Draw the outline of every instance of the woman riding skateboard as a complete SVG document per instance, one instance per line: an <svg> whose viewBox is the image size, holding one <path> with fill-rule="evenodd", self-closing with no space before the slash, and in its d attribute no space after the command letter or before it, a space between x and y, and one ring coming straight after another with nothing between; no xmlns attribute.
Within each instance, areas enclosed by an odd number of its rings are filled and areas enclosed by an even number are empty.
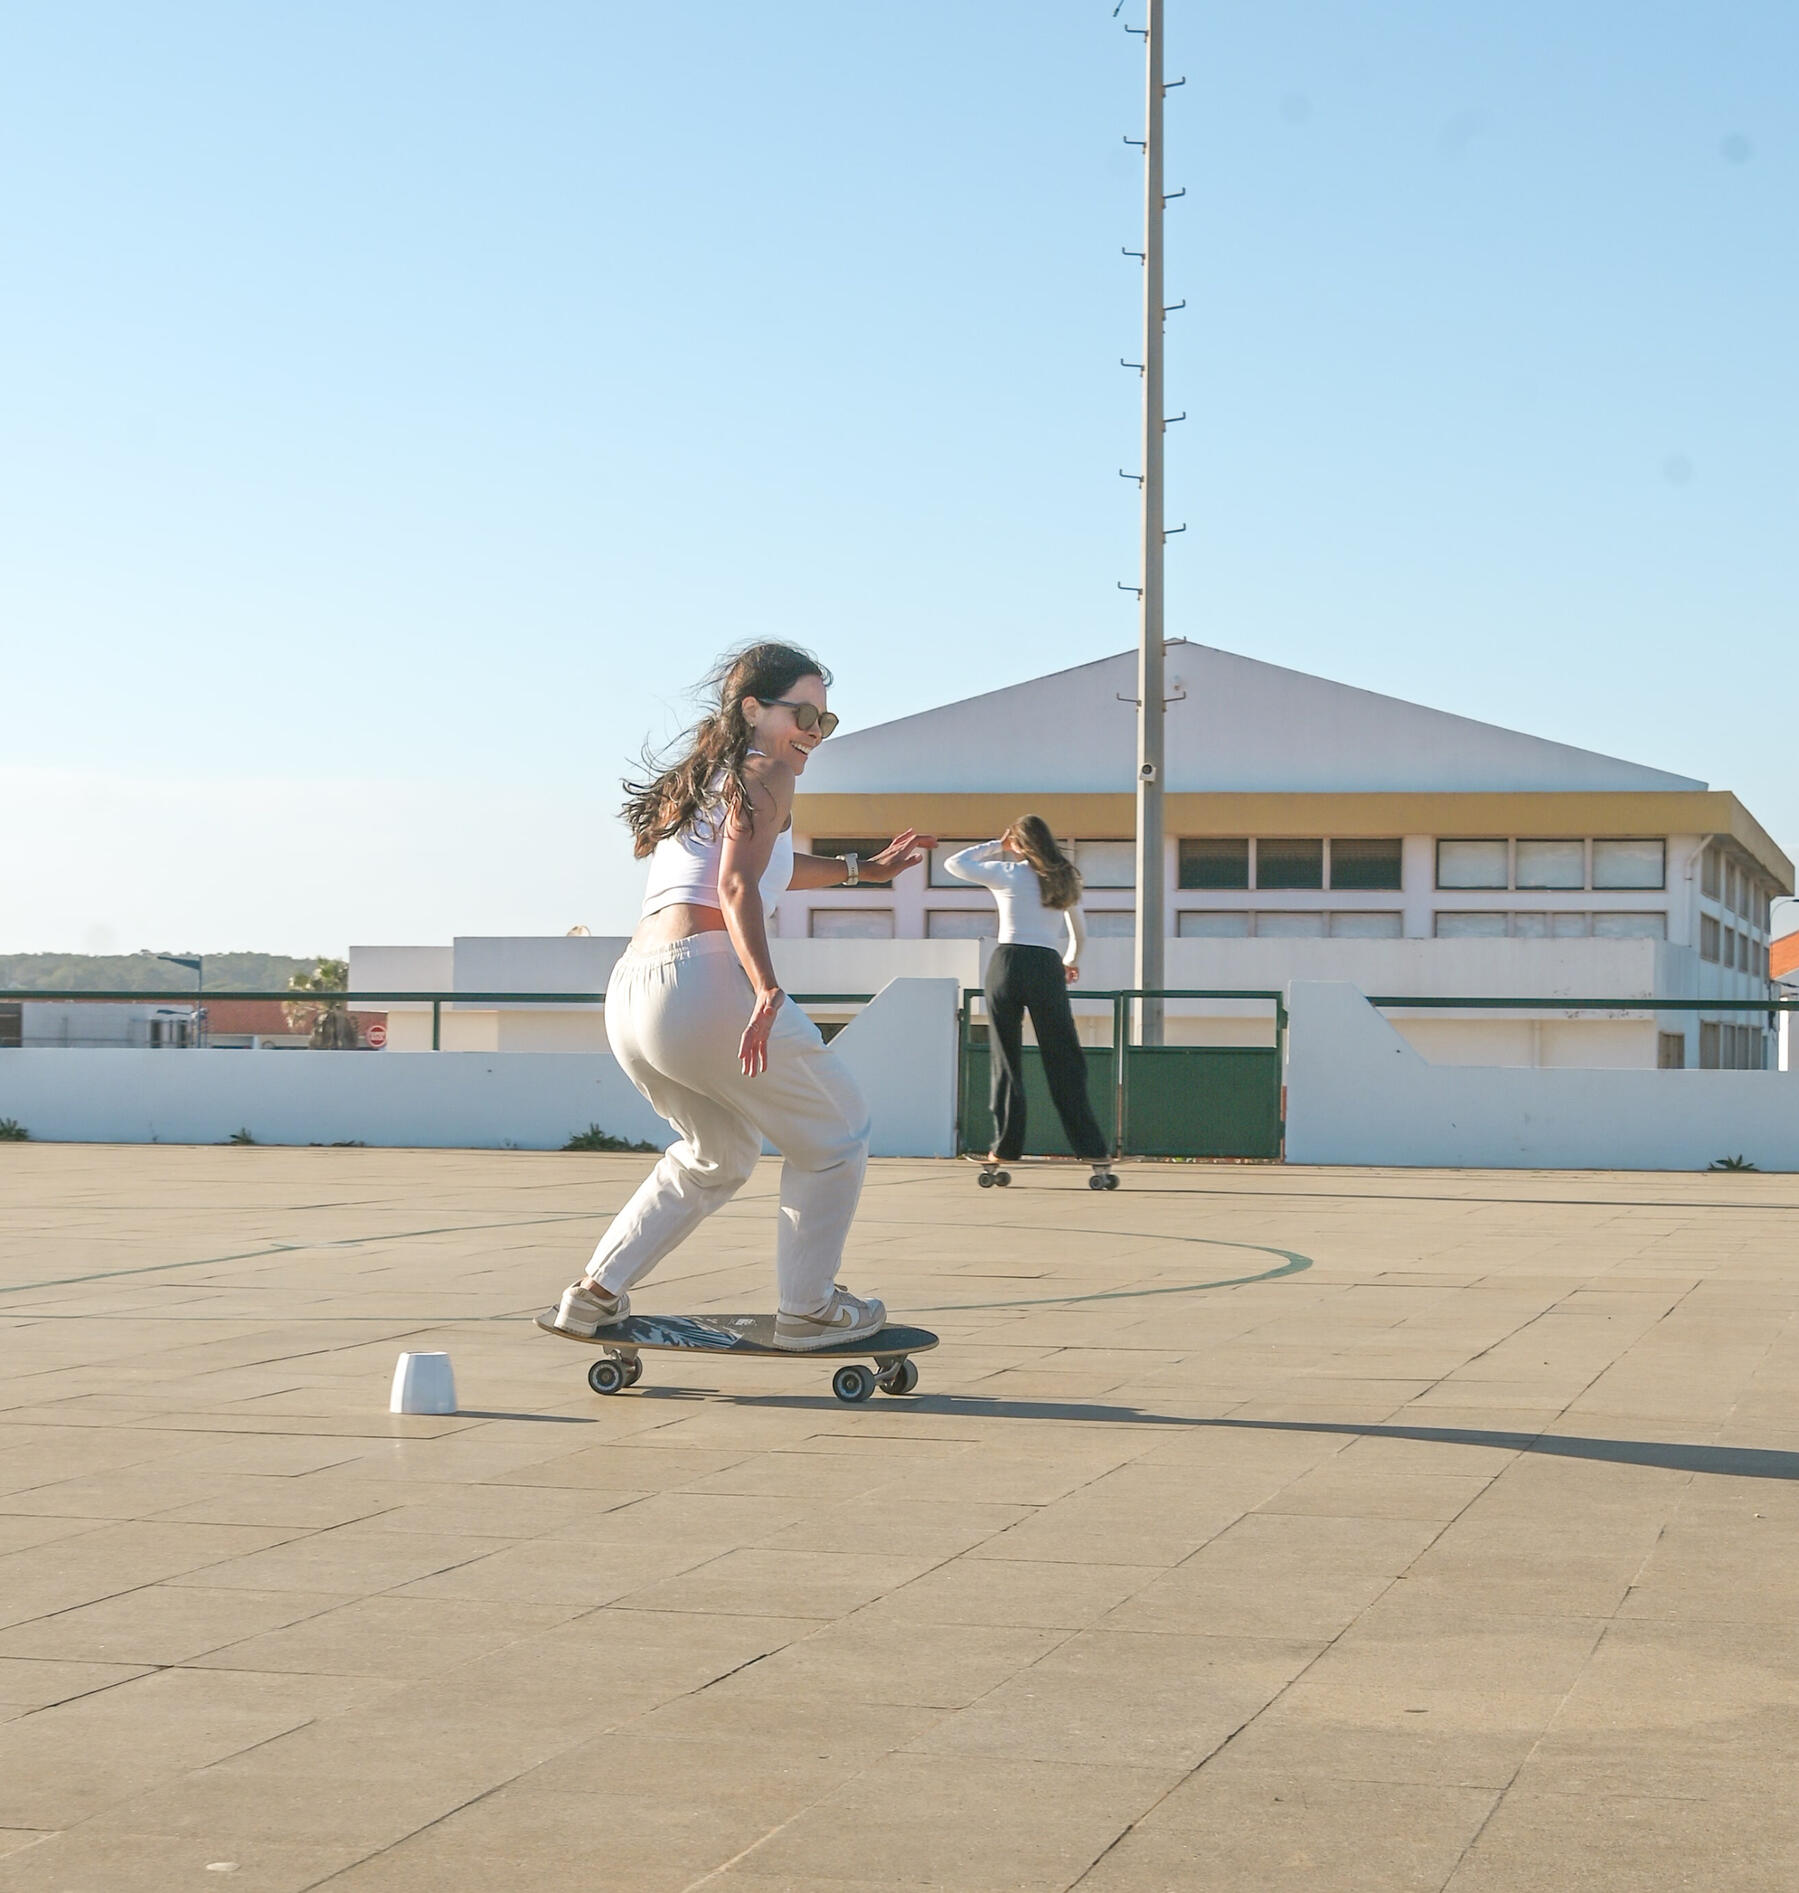
<svg viewBox="0 0 1799 1893"><path fill-rule="evenodd" d="M553 1326L586 1339L629 1314L628 1290L748 1181L767 1138L784 1157L777 1227L777 1347L802 1352L872 1335L886 1323L882 1301L857 1297L835 1281L867 1166L868 1115L858 1087L809 1018L785 997L774 972L766 928L767 909L785 890L887 882L923 858L935 839L906 832L866 861L795 854L790 829L794 787L810 755L840 720L825 707L829 676L810 654L787 645L759 642L723 659L706 681L711 705L672 761L627 787L623 816L650 868L639 928L609 978L604 1015L610 1046L627 1076L679 1135L603 1236L583 1276L563 1293Z"/></svg>
<svg viewBox="0 0 1799 1893"><path fill-rule="evenodd" d="M1066 989L1077 981L1085 931L1080 912L1082 877L1038 814L1019 816L998 839L963 850L942 863L949 875L990 888L1000 912L999 941L988 964L985 987L992 1045L992 1114L996 1128L989 1166L1015 1161L1022 1155L1026 1130L1026 1105L1022 1073L1022 1020L1029 1011L1054 1105L1075 1155L1093 1165L1096 1179L1110 1173L1109 1150L1088 1098L1085 1064Z"/></svg>

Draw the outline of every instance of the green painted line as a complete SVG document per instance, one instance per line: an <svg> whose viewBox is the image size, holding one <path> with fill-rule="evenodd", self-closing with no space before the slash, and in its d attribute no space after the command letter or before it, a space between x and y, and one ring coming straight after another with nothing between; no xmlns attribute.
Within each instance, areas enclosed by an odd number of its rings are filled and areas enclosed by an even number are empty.
<svg viewBox="0 0 1799 1893"><path fill-rule="evenodd" d="M1052 1306L1193 1293L1270 1281L1311 1269L1314 1260L1301 1254L1270 1246L1195 1237L1178 1237L1173 1239L1200 1244L1281 1256L1283 1264L1248 1276L1135 1290L1095 1292L1088 1294L972 1304L943 1304L924 1307L920 1312L934 1313ZM1169 1240L1167 1236L1160 1235L1146 1240Z"/></svg>

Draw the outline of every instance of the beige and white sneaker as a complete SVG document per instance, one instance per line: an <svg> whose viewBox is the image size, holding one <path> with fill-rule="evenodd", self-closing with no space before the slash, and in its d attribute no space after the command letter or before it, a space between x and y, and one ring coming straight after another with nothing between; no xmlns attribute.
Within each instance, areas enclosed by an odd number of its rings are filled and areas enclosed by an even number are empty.
<svg viewBox="0 0 1799 1893"><path fill-rule="evenodd" d="M807 1351L853 1341L875 1334L886 1325L886 1306L878 1299L862 1300L838 1285L823 1308L809 1313L777 1313L772 1341L775 1348L792 1351Z"/></svg>
<svg viewBox="0 0 1799 1893"><path fill-rule="evenodd" d="M612 1295L582 1279L571 1285L564 1293L554 1316L546 1325L560 1332L582 1338L591 1338L600 1328L617 1324L628 1316L630 1306L628 1292Z"/></svg>

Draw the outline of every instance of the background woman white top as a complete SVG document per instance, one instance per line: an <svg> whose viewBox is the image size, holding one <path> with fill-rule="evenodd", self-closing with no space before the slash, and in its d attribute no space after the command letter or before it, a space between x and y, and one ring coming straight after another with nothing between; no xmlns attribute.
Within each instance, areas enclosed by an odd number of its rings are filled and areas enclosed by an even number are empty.
<svg viewBox="0 0 1799 1893"><path fill-rule="evenodd" d="M1079 978L1078 959L1086 936L1080 913L1081 877L1041 817L1029 813L1017 819L1001 837L960 852L944 861L946 871L960 879L990 888L999 910L999 941L988 963L985 988L990 1026L995 1161L1014 1161L1022 1154L1026 1130L1026 1104L1022 1074L1022 1022L1029 1012L1053 1101L1074 1154L1102 1168L1109 1162L1109 1145L1096 1120L1088 1097L1085 1062L1065 988Z"/></svg>

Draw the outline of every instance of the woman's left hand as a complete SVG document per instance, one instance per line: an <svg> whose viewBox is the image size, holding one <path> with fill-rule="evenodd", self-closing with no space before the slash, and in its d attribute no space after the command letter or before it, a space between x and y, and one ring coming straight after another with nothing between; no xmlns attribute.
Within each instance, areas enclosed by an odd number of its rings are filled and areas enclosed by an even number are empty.
<svg viewBox="0 0 1799 1893"><path fill-rule="evenodd" d="M1065 981L1069 986L1079 982L1080 975L1078 965L1070 963L1065 963L1063 968Z"/></svg>
<svg viewBox="0 0 1799 1893"><path fill-rule="evenodd" d="M859 871L863 879L889 884L901 873L920 862L937 844L937 837L908 830L900 834L884 849L863 863Z"/></svg>

